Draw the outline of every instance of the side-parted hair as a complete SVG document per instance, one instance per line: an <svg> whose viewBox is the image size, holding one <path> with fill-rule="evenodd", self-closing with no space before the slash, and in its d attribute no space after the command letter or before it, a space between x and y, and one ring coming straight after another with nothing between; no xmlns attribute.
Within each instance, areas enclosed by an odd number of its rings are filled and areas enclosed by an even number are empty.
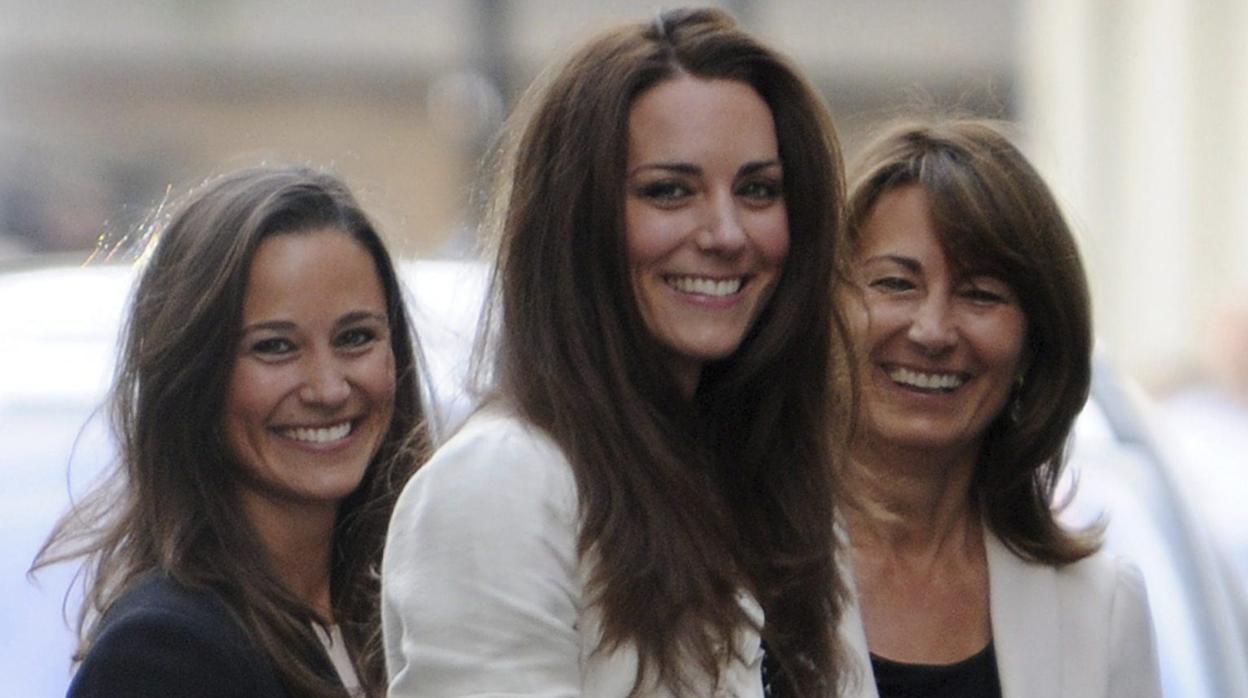
<svg viewBox="0 0 1248 698"><path fill-rule="evenodd" d="M1089 292L1076 241L1047 185L1024 156L995 125L985 121L953 120L939 123L906 122L893 125L864 149L853 171L849 201L849 235L855 247L871 211L884 193L910 185L923 188L942 249L955 267L1000 277L1012 287L1026 319L1025 371L1006 408L991 423L983 440L972 484L989 527L1014 552L1027 559L1052 564L1070 563L1093 553L1099 546L1099 527L1079 532L1067 531L1056 522L1053 497L1065 462L1065 452L1071 428L1089 395L1093 341Z"/></svg>
<svg viewBox="0 0 1248 698"><path fill-rule="evenodd" d="M109 407L120 455L111 474L59 521L31 569L83 557L88 591L79 617L78 661L90 650L101 616L145 574L164 574L188 588L214 591L265 653L292 695L346 696L317 670L324 665L322 646L312 627L318 616L282 584L246 519L238 514L237 464L222 433L223 406L241 332L242 312L251 263L263 239L333 228L359 242L372 258L385 297L396 375L393 420L359 487L342 502L335 529L331 561L331 604L367 695L384 695L386 679L381 648L378 574L386 527L397 494L431 447L425 431L417 348L394 265L377 231L344 184L328 173L297 166L267 166L227 173L190 192L165 220L157 221L128 310Z"/></svg>
<svg viewBox="0 0 1248 698"><path fill-rule="evenodd" d="M580 502L579 553L593 563L588 591L603 612L602 652L632 642L641 657L635 691L655 680L689 691L689 667L709 673L736 651L735 633L751 624L737 599L741 590L755 594L766 612L762 634L793 695L830 695L838 681L839 657L835 633L844 587L836 571L834 523L835 477L850 398L832 394L832 376L848 351L847 335L830 299L845 196L839 146L826 106L790 62L739 28L727 14L710 8L664 12L652 21L622 25L592 38L530 90L516 115L495 188L496 267L492 281L494 373L500 396L555 439L571 461ZM631 108L645 91L681 75L746 83L767 103L775 122L791 246L774 293L736 353L705 366L693 400L682 395L638 309L625 246L624 202Z"/></svg>

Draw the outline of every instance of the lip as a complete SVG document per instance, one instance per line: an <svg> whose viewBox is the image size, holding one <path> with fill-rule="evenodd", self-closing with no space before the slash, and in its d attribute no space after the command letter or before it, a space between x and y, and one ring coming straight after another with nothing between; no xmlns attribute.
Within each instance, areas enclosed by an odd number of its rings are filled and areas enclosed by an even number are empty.
<svg viewBox="0 0 1248 698"><path fill-rule="evenodd" d="M964 371L917 366L908 364L889 362L878 363L883 379L888 385L911 394L929 396L942 396L954 394L964 388L973 377L971 373ZM921 381L930 382L930 386L918 385L913 382L903 382L895 377L899 373L908 373L910 378L917 378Z"/></svg>
<svg viewBox="0 0 1248 698"><path fill-rule="evenodd" d="M728 307L736 304L745 296L755 277L751 274L719 274L668 272L659 275L660 283L673 294L684 302L708 308ZM729 283L735 281L740 283L734 292L720 294L696 292L680 288L677 283L688 286L700 285L704 286Z"/></svg>
<svg viewBox="0 0 1248 698"><path fill-rule="evenodd" d="M268 431L284 443L297 448L314 451L323 451L339 449L353 441L364 420L363 416L359 416L326 422L289 424L269 427ZM333 432L342 431L342 435L335 438Z"/></svg>

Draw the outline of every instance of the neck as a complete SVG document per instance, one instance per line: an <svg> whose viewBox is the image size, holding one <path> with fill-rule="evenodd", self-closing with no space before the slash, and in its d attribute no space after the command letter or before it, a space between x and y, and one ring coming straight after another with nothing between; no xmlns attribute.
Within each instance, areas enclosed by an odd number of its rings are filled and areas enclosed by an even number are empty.
<svg viewBox="0 0 1248 698"><path fill-rule="evenodd" d="M256 532L274 570L287 589L306 604L327 624L332 624L333 618L330 591L330 570L334 528L337 516L337 505L297 503L272 497L246 488L241 494L244 511L252 527Z"/></svg>
<svg viewBox="0 0 1248 698"><path fill-rule="evenodd" d="M979 519L971 488L977 448L963 449L956 453L939 454L898 449L887 445L859 444L853 450L854 469L850 487L857 504L846 508L846 520L855 549L885 550L893 555L931 557L975 543L979 536Z"/></svg>
<svg viewBox="0 0 1248 698"><path fill-rule="evenodd" d="M692 400L696 392L701 373L701 364L681 363L673 367L673 375L677 386L683 396L687 399Z"/></svg>

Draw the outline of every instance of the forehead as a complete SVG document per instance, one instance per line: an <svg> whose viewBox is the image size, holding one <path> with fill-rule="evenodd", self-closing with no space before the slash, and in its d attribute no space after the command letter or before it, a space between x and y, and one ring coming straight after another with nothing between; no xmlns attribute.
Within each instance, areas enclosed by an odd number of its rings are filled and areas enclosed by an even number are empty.
<svg viewBox="0 0 1248 698"><path fill-rule="evenodd" d="M916 185L906 185L886 191L877 198L862 223L856 247L859 257L866 259L881 254L904 254L908 256L936 256L943 259L945 254L932 220L926 191Z"/></svg>
<svg viewBox="0 0 1248 698"><path fill-rule="evenodd" d="M689 160L697 160L730 151L748 159L776 159L777 145L773 116L767 104L749 84L737 80L700 78L683 74L661 82L641 94L632 105L629 121L629 143L630 161L651 157L676 157Z"/></svg>
<svg viewBox="0 0 1248 698"><path fill-rule="evenodd" d="M956 274L1000 274L1001 265L984 241L977 240L973 232L959 229L956 223L941 223L932 197L920 184L912 183L888 189L878 197L862 222L855 248L857 255L864 259L891 249L890 254L902 254L936 261Z"/></svg>
<svg viewBox="0 0 1248 698"><path fill-rule="evenodd" d="M248 283L244 301L244 315L248 316L255 312L272 311L318 303L329 305L344 303L364 303L384 306L384 293L372 256L364 245L345 232L333 227L306 232L277 233L264 238L257 247L249 268Z"/></svg>

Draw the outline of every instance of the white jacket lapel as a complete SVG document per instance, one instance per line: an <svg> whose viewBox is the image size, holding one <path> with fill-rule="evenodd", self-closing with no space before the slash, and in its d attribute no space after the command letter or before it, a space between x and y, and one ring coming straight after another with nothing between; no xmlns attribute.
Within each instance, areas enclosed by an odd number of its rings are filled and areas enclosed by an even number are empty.
<svg viewBox="0 0 1248 698"><path fill-rule="evenodd" d="M849 565L840 565L841 572L849 589L849 594L840 620L839 635L845 649L846 659L845 683L839 695L843 698L879 698L870 662L869 653L853 572Z"/></svg>
<svg viewBox="0 0 1248 698"><path fill-rule="evenodd" d="M1059 630L1057 582L1054 569L1048 565L1030 564L1015 555L993 534L985 529L984 535L989 577L990 609L995 654L1004 698L1059 698L1062 677L1061 652Z"/></svg>

